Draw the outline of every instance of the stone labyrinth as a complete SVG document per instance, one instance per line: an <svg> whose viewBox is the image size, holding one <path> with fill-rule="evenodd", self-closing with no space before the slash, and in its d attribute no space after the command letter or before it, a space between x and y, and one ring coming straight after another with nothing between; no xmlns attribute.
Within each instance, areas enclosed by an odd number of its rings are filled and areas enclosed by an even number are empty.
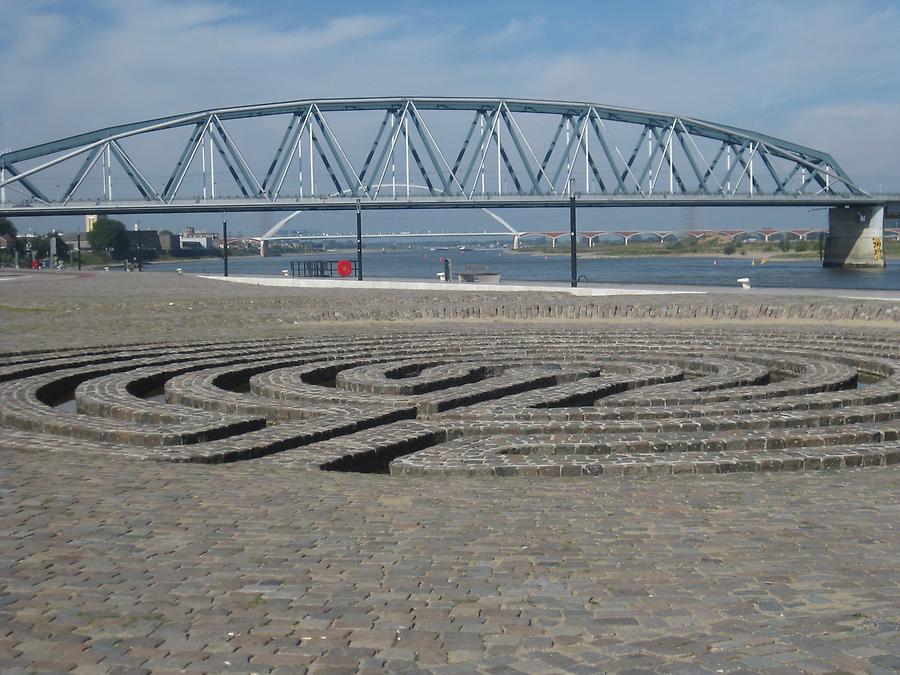
<svg viewBox="0 0 900 675"><path fill-rule="evenodd" d="M892 464L900 461L900 351L895 335L829 331L627 328L598 327L588 330L439 330L401 334L172 345L144 345L4 355L0 376L0 444L7 448L112 454L128 458L186 462L269 461L298 468L419 474L581 476L663 473L818 469Z"/></svg>

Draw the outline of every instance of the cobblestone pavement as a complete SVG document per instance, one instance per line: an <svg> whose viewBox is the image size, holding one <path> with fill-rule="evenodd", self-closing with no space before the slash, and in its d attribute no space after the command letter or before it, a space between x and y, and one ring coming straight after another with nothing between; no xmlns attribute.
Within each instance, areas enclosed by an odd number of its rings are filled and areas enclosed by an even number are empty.
<svg viewBox="0 0 900 675"><path fill-rule="evenodd" d="M733 298L712 295L703 306L724 308L718 320L697 318L697 299L641 301L657 321L623 326L601 315L631 306L627 299L518 298L433 299L467 318L466 331L474 342L504 333L533 335L537 320L499 324L487 317L509 318L509 307L549 306L546 336L627 336L633 352L620 347L618 377L643 378L656 394L619 392L619 408L654 412L663 397L736 439L760 436L800 438L802 426L823 443L830 424L855 451L844 454L843 468L810 471L659 475L598 478L356 473L315 470L293 450L224 465L138 461L161 449L211 446L297 424L336 430L337 419L364 411L373 429L398 427L406 433L443 415L442 428L493 426L498 412L435 400L437 382L456 382L466 370L461 358L421 366L426 352L400 355L397 340L413 348L461 329L460 320L426 323L403 320L427 295L305 293L219 286L167 275L89 275L9 281L0 309L3 322L5 431L0 442L0 670L12 671L463 672L900 672L900 470L890 459L897 330L890 305L829 299L827 308L808 298L782 299L766 317L728 319ZM358 363L333 373L322 371L321 359L268 370L256 349L233 342L267 340L269 353L287 340L315 349L333 339L346 341L336 355L352 361L349 344L390 345L391 367L411 369L389 378L383 362ZM340 411L291 399L289 392L309 387L310 371L350 399ZM699 357L682 345L678 359L634 359L640 335L706 345ZM520 414L552 400L554 382L518 363L514 375L543 386L509 395L522 397ZM59 412L40 399L68 372L83 414ZM782 390L782 403L805 400L813 405L776 411L769 396L718 400L717 391ZM260 366L248 392L230 380L239 354ZM874 444L881 454L876 466L857 468L845 459ZM806 326L793 326L784 307L807 307ZM741 357L755 338L777 355ZM213 392L225 409L191 404L198 391L203 401ZM26 385L11 375L17 365L34 368ZM167 404L151 393L165 370ZM154 355L144 347L96 346L164 342ZM246 400L281 391L277 404ZM72 434L55 414L81 420ZM334 312L357 313L355 322L335 321ZM649 440L673 442L662 428ZM716 365L704 374L691 358ZM560 441L551 435L536 445L546 448ZM31 419L28 404L48 408ZM9 355L38 348L56 353ZM730 345L718 362L710 351ZM550 418L514 422L547 425Z"/></svg>

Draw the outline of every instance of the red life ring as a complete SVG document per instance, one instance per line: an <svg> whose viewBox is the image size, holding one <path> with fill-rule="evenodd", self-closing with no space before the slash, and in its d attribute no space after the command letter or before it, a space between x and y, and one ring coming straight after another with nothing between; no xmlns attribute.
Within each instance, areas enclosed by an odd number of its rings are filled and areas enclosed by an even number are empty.
<svg viewBox="0 0 900 675"><path fill-rule="evenodd" d="M352 265L351 261L347 260L339 260L336 267L339 276L344 277L350 276L352 273Z"/></svg>

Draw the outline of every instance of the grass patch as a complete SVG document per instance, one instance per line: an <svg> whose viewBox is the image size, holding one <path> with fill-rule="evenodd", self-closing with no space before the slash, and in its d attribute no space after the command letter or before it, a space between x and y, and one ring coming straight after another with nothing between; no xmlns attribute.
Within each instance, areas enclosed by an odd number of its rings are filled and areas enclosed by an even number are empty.
<svg viewBox="0 0 900 675"><path fill-rule="evenodd" d="M21 313L35 313L52 312L52 309L43 307L15 307L0 305L0 312Z"/></svg>

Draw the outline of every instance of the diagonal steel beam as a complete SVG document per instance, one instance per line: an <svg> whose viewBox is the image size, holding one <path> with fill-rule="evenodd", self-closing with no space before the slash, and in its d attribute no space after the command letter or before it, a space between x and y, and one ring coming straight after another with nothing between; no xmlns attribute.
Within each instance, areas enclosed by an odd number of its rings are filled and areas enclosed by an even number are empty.
<svg viewBox="0 0 900 675"><path fill-rule="evenodd" d="M757 153L761 158L774 181L777 187L774 194L776 194L783 191L785 181L772 162L767 151L767 146L763 145L763 150Z"/></svg>
<svg viewBox="0 0 900 675"><path fill-rule="evenodd" d="M298 147L303 134L310 121L310 111L307 110L302 122L291 135L288 141L288 152L283 153L281 157L280 163L275 172L274 189L270 185L269 190L269 195L272 200L277 199L279 195L289 170L291 162L295 154L299 151Z"/></svg>
<svg viewBox="0 0 900 675"><path fill-rule="evenodd" d="M616 193L620 191L624 192L626 189L623 179L620 175L613 156L608 144L605 133L601 130L606 127L592 107L593 114L590 118L591 124L596 135L600 143L617 183ZM598 127L598 119L600 123Z"/></svg>
<svg viewBox="0 0 900 675"><path fill-rule="evenodd" d="M475 112L473 119L469 127L463 143L459 151L452 170L454 174L457 174L472 137L476 128L480 116L484 112L479 110Z"/></svg>
<svg viewBox="0 0 900 675"><path fill-rule="evenodd" d="M130 158L118 141L114 140L109 145L112 153L116 158L128 177L147 201L157 200L162 201L160 195L144 176Z"/></svg>
<svg viewBox="0 0 900 675"><path fill-rule="evenodd" d="M487 154L490 148L492 140L499 122L499 106L493 110L492 121L487 133L482 133L481 137L482 143L479 165L475 175L472 188L468 196L471 198L477 188L478 179L482 176L485 171L485 166ZM477 159L478 155L473 155L473 161ZM466 178L467 179L470 171L467 171Z"/></svg>
<svg viewBox="0 0 900 675"><path fill-rule="evenodd" d="M343 194L343 189L338 178L333 169L330 162L319 141L318 135L312 134L311 138L316 149L335 187L337 194L339 195ZM350 191L349 185L347 190Z"/></svg>
<svg viewBox="0 0 900 675"><path fill-rule="evenodd" d="M225 147L231 155L238 170L248 186L252 186L257 196L263 196L265 191L234 142L227 130L217 116L214 115L211 119L212 124L220 135L223 143Z"/></svg>
<svg viewBox="0 0 900 675"><path fill-rule="evenodd" d="M592 173L600 188L602 194L606 194L607 190L606 186L600 174L596 165L592 154L589 151L586 156L589 165Z"/></svg>
<svg viewBox="0 0 900 675"><path fill-rule="evenodd" d="M553 194L558 194L549 177L540 163L526 135L519 125L512 111L507 108L510 120L517 131L521 140L524 144L535 164L538 165L538 172L539 180L542 175ZM539 189L536 193L540 193Z"/></svg>
<svg viewBox="0 0 900 675"><path fill-rule="evenodd" d="M64 204L68 203L74 193L80 186L99 158L101 154L105 149L105 145L95 145L87 155L84 161L78 171L73 178L62 198Z"/></svg>
<svg viewBox="0 0 900 675"><path fill-rule="evenodd" d="M525 153L524 147L520 141L519 136L516 132L518 125L514 127L510 119L511 115L504 105L501 111L501 115L506 125L507 129L515 147L532 183L532 190L530 194L540 194L540 184L538 176L532 169L528 158ZM521 191L517 181L517 187Z"/></svg>
<svg viewBox="0 0 900 675"><path fill-rule="evenodd" d="M410 117L413 121L414 126L422 144L443 187L443 195L451 194L450 177L443 172L429 141L430 133L426 136L424 124L413 103L410 107ZM449 165L447 169L449 172Z"/></svg>
<svg viewBox="0 0 900 675"><path fill-rule="evenodd" d="M743 158L743 154L744 148L742 148L740 153L735 153L735 157L738 163L742 166L743 170L739 176L738 183L735 187L733 194L735 193L745 173L748 173L749 167L749 162ZM752 186L758 194L762 192L762 190L755 176L752 177ZM757 154L758 144L751 149L751 161L754 154Z"/></svg>
<svg viewBox="0 0 900 675"><path fill-rule="evenodd" d="M726 172L721 181L723 193L727 193L732 175L738 164L736 161L731 163L727 168ZM736 156L738 153L735 145L727 141L720 150L720 155L724 152L733 152ZM743 147L740 152L743 153Z"/></svg>
<svg viewBox="0 0 900 675"><path fill-rule="evenodd" d="M222 142L217 134L211 132L210 136L214 145L219 153L234 181L245 198L251 198L251 187L245 185L232 158L226 150ZM173 197L169 199L170 203Z"/></svg>
<svg viewBox="0 0 900 675"><path fill-rule="evenodd" d="M698 190L702 193L708 193L708 188L692 153L685 138L686 131L683 124L679 118L678 124L681 128L676 128L675 133L686 157L698 182Z"/></svg>
<svg viewBox="0 0 900 675"><path fill-rule="evenodd" d="M670 168L673 176L678 184L682 193L686 193L687 191L674 162L671 151L672 147L672 138L674 133L675 123L669 129L669 138L663 143L659 128L654 128L654 136L659 147L662 153L661 165L664 160Z"/></svg>
<svg viewBox="0 0 900 675"><path fill-rule="evenodd" d="M21 176L19 172L12 163L4 163L2 168L16 180L8 180L6 184L17 182L23 186L35 199L49 205L51 202L28 178Z"/></svg>
<svg viewBox="0 0 900 675"><path fill-rule="evenodd" d="M644 181L652 170L652 166L657 154L658 148L656 143L649 143L651 150L638 179L638 183L642 186ZM643 145L643 141L650 138L653 134L654 127L645 124L641 139L636 147L639 148ZM651 185L648 189L651 194L655 185Z"/></svg>
<svg viewBox="0 0 900 675"><path fill-rule="evenodd" d="M546 176L546 169L548 165L559 138L567 120L571 120L570 116L561 115L560 120L553 137L541 162L541 170ZM551 184L554 188L554 193L556 190L552 180Z"/></svg>
<svg viewBox="0 0 900 675"><path fill-rule="evenodd" d="M560 159L558 166L553 176L552 183L558 185L559 176L568 161L569 164L565 181L564 193L568 193L569 180L575 165L582 139L582 135L578 133L571 135L566 145L564 154ZM577 128L578 124L584 120L585 116L578 116L577 124L573 119L573 128ZM571 154L573 146L575 149L574 155Z"/></svg>
<svg viewBox="0 0 900 675"><path fill-rule="evenodd" d="M383 186L386 173L389 165L393 159L397 141L402 133L403 122L408 110L408 102L402 109L398 116L396 109L393 113L395 125L390 144L384 149L377 165L382 167L377 186L372 198L373 200L377 198Z"/></svg>
<svg viewBox="0 0 900 675"><path fill-rule="evenodd" d="M480 136L479 136L481 152L473 151L469 165L463 177L463 186L467 185L470 175L478 161L478 169L475 174L472 189L468 194L471 198L477 188L478 179L483 171L487 153L490 145L490 140L493 134L494 126L498 118L498 114L497 109L493 109L493 118L491 124L487 126L487 112L485 111L481 114L482 124L480 127Z"/></svg>
<svg viewBox="0 0 900 675"><path fill-rule="evenodd" d="M262 183L262 188L264 192L268 194L270 198L274 197L275 191L272 189L273 177L275 177L275 182L279 182L282 167L286 164L285 157L289 160L293 155L297 139L303 127L301 123L298 129L298 122L300 122L302 116L299 111L294 113L291 117L281 141L278 146Z"/></svg>
<svg viewBox="0 0 900 675"><path fill-rule="evenodd" d="M337 165L347 184L347 188L350 193L357 196L361 187L366 194L367 192L363 186L358 174L341 147L340 144L327 121L317 106L313 105L313 116L324 136L327 144Z"/></svg>
<svg viewBox="0 0 900 675"><path fill-rule="evenodd" d="M500 149L500 154L508 172L513 181L518 194L522 194L522 186L506 151L506 149L501 144Z"/></svg>
<svg viewBox="0 0 900 675"><path fill-rule="evenodd" d="M409 138L409 149L430 194L436 195L433 183L430 178L412 139L413 138ZM404 131L404 137L406 137L406 133Z"/></svg>
<svg viewBox="0 0 900 675"><path fill-rule="evenodd" d="M415 106L414 102L411 101L410 108L416 119L416 126L434 164L437 171L443 176L443 170L449 172L448 178L450 182L454 182L459 189L455 194L464 194L464 188L451 168L427 124ZM445 194L453 193L452 188L447 186ZM440 165L438 165L437 159L440 159ZM437 157L433 154L436 153Z"/></svg>
<svg viewBox="0 0 900 675"><path fill-rule="evenodd" d="M636 159L639 152L643 145L647 128L644 127L627 162L625 164L625 168L620 177L623 182L627 175L630 175L635 182L636 187L639 193L643 195L644 194L643 185L643 178L639 179L632 171L632 167Z"/></svg>
<svg viewBox="0 0 900 675"><path fill-rule="evenodd" d="M793 168L784 180L780 187L781 193L787 194L785 189L787 185L791 183L796 175L803 167L799 164L794 164Z"/></svg>
<svg viewBox="0 0 900 675"><path fill-rule="evenodd" d="M162 192L162 196L164 200L169 201L174 197L178 190L198 148L205 129L209 126L211 118L202 120L195 125L176 165Z"/></svg>
<svg viewBox="0 0 900 675"><path fill-rule="evenodd" d="M723 142L720 146L715 157L714 158L712 163L707 165L707 169L704 175L704 184L709 177L713 177L719 185L719 193L724 194L726 181L719 181L715 174L715 169L725 152L728 144Z"/></svg>
<svg viewBox="0 0 900 675"><path fill-rule="evenodd" d="M359 175L359 181L365 186L365 178L374 155L381 141L381 139L386 129L391 116L393 114L391 110L387 110L382 121L375 139L368 152L362 168Z"/></svg>

